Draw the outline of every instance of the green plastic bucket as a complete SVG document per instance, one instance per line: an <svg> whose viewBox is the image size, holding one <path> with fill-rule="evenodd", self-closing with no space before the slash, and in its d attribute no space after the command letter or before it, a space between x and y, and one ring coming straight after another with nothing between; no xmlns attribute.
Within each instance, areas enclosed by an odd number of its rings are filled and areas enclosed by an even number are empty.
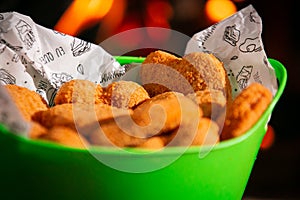
<svg viewBox="0 0 300 200"><path fill-rule="evenodd" d="M268 59L275 70L279 85L278 91L272 102L256 124L242 136L222 142L212 148L201 148L202 152L209 151L205 156L199 157L200 147L189 147L181 156L182 147L169 147L153 154L130 154L122 151L99 148L84 150L65 147L54 143L31 140L12 134L1 124L0 129L0 199L73 199L102 199L106 200L115 199L145 200L162 199L214 199L241 199L242 197L263 138L266 132L266 126L273 110L284 90L287 79L287 71L281 63L273 59ZM129 167L150 166L181 155L176 159L168 165L157 170L141 173L133 173L117 170L96 159L94 155L99 155L107 159ZM122 64L133 62L142 62L143 58L133 57L118 57L117 60Z"/></svg>

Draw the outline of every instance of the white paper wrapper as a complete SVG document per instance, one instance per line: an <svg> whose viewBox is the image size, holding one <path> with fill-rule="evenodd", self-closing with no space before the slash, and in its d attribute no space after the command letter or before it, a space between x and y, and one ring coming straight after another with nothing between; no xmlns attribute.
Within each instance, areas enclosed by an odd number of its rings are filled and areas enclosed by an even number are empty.
<svg viewBox="0 0 300 200"><path fill-rule="evenodd" d="M33 22L31 18L15 12L8 13L0 13L0 84L14 84L26 87L39 93L52 105L53 99L57 90L63 83L73 79L86 79L105 86L112 82L121 79L130 80L139 82L139 67L135 67L125 74L125 68L121 66L115 59L99 46L43 27ZM197 51L201 51L213 53L216 56L223 62L227 70L232 86L234 96L252 82L259 82L268 87L274 95L277 90L277 83L274 71L267 59L261 38L262 27L262 23L261 19L253 7L250 5L228 18L194 35L187 45L185 54ZM1 103L6 101L0 95L0 115L11 115L7 118L0 118L0 123L7 125L9 127L13 124L19 124L16 132L26 132L24 121L15 115L16 111L8 106ZM4 93L3 88L0 87L0 94Z"/></svg>
<svg viewBox="0 0 300 200"><path fill-rule="evenodd" d="M253 82L259 82L268 88L274 95L277 90L277 82L275 72L268 61L263 45L261 36L262 30L262 20L251 4L230 17L198 33L196 33L188 43L186 49L185 54L201 51L212 53L222 61L228 73L229 79L230 79L233 91L233 97L246 87Z"/></svg>
<svg viewBox="0 0 300 200"><path fill-rule="evenodd" d="M112 56L99 46L83 40L48 29L37 24L30 18L15 12L9 12L0 14L0 36L1 40L0 47L0 81L3 84L15 84L26 87L39 93L51 104L56 91L63 83L73 79L87 79L104 86L125 73L124 69L120 65Z"/></svg>

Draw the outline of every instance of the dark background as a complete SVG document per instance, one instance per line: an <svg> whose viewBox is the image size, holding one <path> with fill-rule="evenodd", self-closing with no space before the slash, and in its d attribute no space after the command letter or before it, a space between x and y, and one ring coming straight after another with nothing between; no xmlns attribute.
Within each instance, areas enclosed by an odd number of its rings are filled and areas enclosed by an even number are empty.
<svg viewBox="0 0 300 200"><path fill-rule="evenodd" d="M298 132L299 119L300 81L300 68L298 59L300 56L299 44L300 40L299 27L299 1L294 0L290 1L279 1L246 0L242 1L233 1L239 10L251 3L262 18L263 24L263 29L262 36L266 53L269 58L273 58L280 61L286 68L288 73L288 81L284 93L275 108L269 124L274 128L275 134L275 140L272 146L268 149L260 150L244 195L244 199L300 199L299 185L300 175L300 153L299 149L300 143L300 132ZM41 1L23 0L8 0L6 1L0 0L0 12L12 11L16 11L29 16L37 23L49 28L53 28L63 13L72 1L68 0L45 0ZM194 33L206 28L210 23L204 18L202 6L206 2L203 0L186 0L199 6L199 12L189 17L181 17L175 8L180 2L175 0L171 0L167 1L174 9L173 17L169 20L170 28L190 36ZM80 33L76 36L97 44L109 36L98 32L102 22L100 21ZM126 17L133 14L142 21L144 16L144 11L147 1L128 0L127 3Z"/></svg>

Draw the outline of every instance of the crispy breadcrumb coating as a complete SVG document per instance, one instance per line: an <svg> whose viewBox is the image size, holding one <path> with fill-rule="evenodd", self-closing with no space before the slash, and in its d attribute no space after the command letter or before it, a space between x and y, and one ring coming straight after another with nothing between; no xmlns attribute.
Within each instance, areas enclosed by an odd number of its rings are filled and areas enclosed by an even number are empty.
<svg viewBox="0 0 300 200"><path fill-rule="evenodd" d="M196 91L195 93L189 94L188 93L187 97L193 100L200 106L203 111L203 116L206 117L210 118L214 120L223 112L225 111L226 107L226 99L222 91L210 89L212 90L208 90Z"/></svg>
<svg viewBox="0 0 300 200"><path fill-rule="evenodd" d="M193 145L191 146L209 145L213 145L218 144L220 140L219 133L219 127L216 122L208 118L204 117L199 120L198 125L196 130L194 131L190 129L190 124L185 123L180 126L179 129L177 129L167 135L163 136L165 137L165 144L169 146L186 146Z"/></svg>
<svg viewBox="0 0 300 200"><path fill-rule="evenodd" d="M75 104L65 104L57 105L48 109L44 111L38 112L33 116L33 120L39 123L48 128L55 126L65 126L74 129L79 128L96 121L102 121L122 115L130 115L132 111L129 109L121 109L114 107L112 107L106 104L87 104L77 103Z"/></svg>
<svg viewBox="0 0 300 200"><path fill-rule="evenodd" d="M137 83L130 81L117 81L119 82L114 82L108 85L106 89L106 97L108 104L119 108L133 108L135 107L142 102L150 98L147 92L142 86Z"/></svg>
<svg viewBox="0 0 300 200"><path fill-rule="evenodd" d="M185 55L183 58L197 68L208 87L210 89L222 91L227 100L228 104L230 104L232 100L232 96L231 85L227 75L226 69L224 67L223 63L216 57L212 54L211 53L199 52L195 52Z"/></svg>
<svg viewBox="0 0 300 200"><path fill-rule="evenodd" d="M88 148L89 144L89 142L83 137L75 131L75 130L68 127L62 126L55 126L51 128L50 128L48 132L45 134L41 135L38 139L41 139L58 143L59 144L70 147L85 149Z"/></svg>
<svg viewBox="0 0 300 200"><path fill-rule="evenodd" d="M24 87L16 85L8 84L9 85L4 85L17 107L20 111L25 120L30 121L32 117L35 113L39 111L43 111L48 109L48 105L41 95Z"/></svg>
<svg viewBox="0 0 300 200"><path fill-rule="evenodd" d="M159 136L156 136L149 138L143 143L136 147L147 149L154 150L161 149L165 147L165 142L163 138L164 137Z"/></svg>
<svg viewBox="0 0 300 200"><path fill-rule="evenodd" d="M96 84L88 80L86 80L74 79L63 84L59 89L54 99L55 106L56 105L68 103L77 103L92 104L105 103L105 99L103 95L103 88L98 84Z"/></svg>
<svg viewBox="0 0 300 200"><path fill-rule="evenodd" d="M36 122L32 121L33 122L30 122L29 136L29 138L34 139L36 139L42 136L43 135L47 134L48 130L47 128Z"/></svg>
<svg viewBox="0 0 300 200"><path fill-rule="evenodd" d="M158 135L165 132L175 129L184 121L194 121L202 117L203 113L201 109L190 99L184 96L183 94L174 92L165 92L145 101L133 110L132 118L138 126L138 128L131 131L141 133L146 136L149 135Z"/></svg>
<svg viewBox="0 0 300 200"><path fill-rule="evenodd" d="M87 137L89 141L90 141L92 145L111 146L116 146L121 148L124 147L134 147L138 146L146 141L146 138L140 137L138 135L134 135L130 132L128 132L130 129L130 118L127 117L129 116L122 116L111 119L104 121L96 122L85 127L84 128L88 134Z"/></svg>
<svg viewBox="0 0 300 200"><path fill-rule="evenodd" d="M192 92L205 89L207 87L205 82L199 70L194 66L186 60L175 56L169 53L160 50L156 50L158 51L151 52L146 58L142 64L141 67L140 75L143 87L145 88L151 97L169 91L179 92L185 94L192 93Z"/></svg>
<svg viewBox="0 0 300 200"><path fill-rule="evenodd" d="M259 83L251 83L248 87L241 91L235 99L234 99L226 117L225 122L221 135L221 139L223 140L232 138L237 137L243 134L255 124L269 105L272 100L272 93L265 87Z"/></svg>

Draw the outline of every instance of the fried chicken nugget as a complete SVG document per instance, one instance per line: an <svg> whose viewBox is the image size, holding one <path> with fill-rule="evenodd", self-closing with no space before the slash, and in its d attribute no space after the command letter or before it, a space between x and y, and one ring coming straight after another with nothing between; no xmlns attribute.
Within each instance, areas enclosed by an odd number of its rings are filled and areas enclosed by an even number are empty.
<svg viewBox="0 0 300 200"><path fill-rule="evenodd" d="M219 90L222 91L226 98L229 105L232 101L232 91L230 82L223 64L219 59L212 54L211 53L199 52L194 52L186 55L183 58L196 67L199 72L207 85L209 89Z"/></svg>
<svg viewBox="0 0 300 200"><path fill-rule="evenodd" d="M219 127L216 122L208 118L204 117L199 120L199 122L197 128L198 129L194 132L188 127L190 127L188 123L186 123L182 124L179 128L172 132L167 135L163 136L164 137L165 145L172 146L186 146L190 145L194 146L207 145L214 145L218 143L219 143L220 139L219 134Z"/></svg>
<svg viewBox="0 0 300 200"><path fill-rule="evenodd" d="M132 121L130 116L120 116L113 119L108 119L110 120L96 122L87 126L83 128L88 135L87 136L88 140L90 141L92 145L111 146L116 146L121 148L126 147L134 147L138 146L146 141L146 138L140 137L139 135L135 135L130 132L131 128Z"/></svg>
<svg viewBox="0 0 300 200"><path fill-rule="evenodd" d="M109 146L114 145L120 147L145 147L150 148L150 146L157 148L162 145L163 140L159 142L160 139L150 139L156 135L160 135L166 132L176 129L182 123L189 121L189 130L193 130L192 124L198 120L203 114L201 109L191 100L180 93L170 92L166 92L146 100L134 109L132 115L122 116L97 123L85 127L85 132L90 133L88 137L92 144L97 145ZM157 142L156 146L153 145Z"/></svg>
<svg viewBox="0 0 300 200"><path fill-rule="evenodd" d="M88 147L89 146L89 142L83 137L75 131L75 130L68 127L62 126L55 126L51 128L50 128L48 132L45 134L41 135L38 139L41 139L58 143L62 145L71 147L84 149Z"/></svg>
<svg viewBox="0 0 300 200"><path fill-rule="evenodd" d="M36 112L41 111L47 110L49 108L47 103L40 94L39 94L24 87L16 85L8 84L9 85L4 85L4 86L12 98L17 107L20 111L25 120L30 121L32 117Z"/></svg>
<svg viewBox="0 0 300 200"><path fill-rule="evenodd" d="M147 92L142 86L137 83L130 81L117 81L119 82L114 82L108 85L106 89L106 96L108 104L119 108L133 108L135 107L142 102L150 98L148 93Z"/></svg>
<svg viewBox="0 0 300 200"><path fill-rule="evenodd" d="M213 145L219 143L220 138L219 135L219 126L212 120L208 118L202 118L200 120L197 133L191 145Z"/></svg>
<svg viewBox="0 0 300 200"><path fill-rule="evenodd" d="M29 136L29 138L34 139L36 139L42 136L43 135L47 134L48 131L49 130L40 124L36 122L32 121L33 122L30 122Z"/></svg>
<svg viewBox="0 0 300 200"><path fill-rule="evenodd" d="M185 94L192 93L192 92L205 89L207 86L201 75L199 70L194 66L186 60L175 56L169 53L160 50L156 50L158 51L151 52L145 59L141 66L140 75L141 81L143 86L149 94L150 97L152 97L165 92L172 91L179 92Z"/></svg>
<svg viewBox="0 0 300 200"><path fill-rule="evenodd" d="M203 117L207 117L212 119L214 120L218 118L221 114L221 113L225 111L226 107L226 99L222 91L213 89L211 90L205 89L207 90L197 91L195 93L189 94L186 96L191 99L200 106L203 111Z"/></svg>
<svg viewBox="0 0 300 200"><path fill-rule="evenodd" d="M224 140L232 138L237 137L243 134L254 125L266 109L272 100L272 93L265 87L259 83L251 83L248 87L241 91L235 99L234 99L226 117L225 122L221 135L221 139Z"/></svg>
<svg viewBox="0 0 300 200"><path fill-rule="evenodd" d="M91 104L106 103L103 93L103 88L98 84L96 84L88 80L74 79L72 80L67 82L62 85L59 89L54 99L55 106L56 105L68 103L78 103Z"/></svg>
<svg viewBox="0 0 300 200"><path fill-rule="evenodd" d="M122 116L105 121L100 121L99 124L95 124L92 126L88 126L85 132L89 132L89 139L92 144L108 146L113 145L120 147L136 147L152 149L156 149L163 148L166 140L163 136L164 134L176 129L184 123L186 127L185 130L191 132L195 131L197 128L196 124L202 115L202 110L191 100L180 93L170 92L165 92L145 101L134 109L132 115Z"/></svg>
<svg viewBox="0 0 300 200"><path fill-rule="evenodd" d="M97 145L110 146L114 145L120 147L148 147L152 146L154 148L154 143L158 143L155 147L162 146L158 141L160 139L150 139L155 135L159 135L177 128L182 123L189 121L189 130L193 131L193 125L202 115L202 111L194 102L183 95L183 94L171 92L166 92L145 101L134 109L132 115L122 116L107 120L103 120L87 126L83 128L88 135L87 138L92 144Z"/></svg>
<svg viewBox="0 0 300 200"><path fill-rule="evenodd" d="M75 130L88 124L97 121L107 120L121 115L130 115L133 111L129 109L121 109L104 104L86 104L76 103L74 104L65 104L57 105L48 109L44 111L38 112L33 116L33 120L39 123L47 128L50 128L56 126L63 126L71 128Z"/></svg>
<svg viewBox="0 0 300 200"><path fill-rule="evenodd" d="M175 92L165 92L149 99L145 101L133 110L132 118L137 125L132 131L135 134L141 133L145 137L149 137L154 135L158 135L175 129L184 121L195 121L203 116L203 112L201 108L195 104L192 100L184 96L183 94Z"/></svg>
<svg viewBox="0 0 300 200"><path fill-rule="evenodd" d="M143 143L137 146L137 147L147 149L154 150L161 149L165 147L165 141L163 137L159 136L156 136L149 138Z"/></svg>

